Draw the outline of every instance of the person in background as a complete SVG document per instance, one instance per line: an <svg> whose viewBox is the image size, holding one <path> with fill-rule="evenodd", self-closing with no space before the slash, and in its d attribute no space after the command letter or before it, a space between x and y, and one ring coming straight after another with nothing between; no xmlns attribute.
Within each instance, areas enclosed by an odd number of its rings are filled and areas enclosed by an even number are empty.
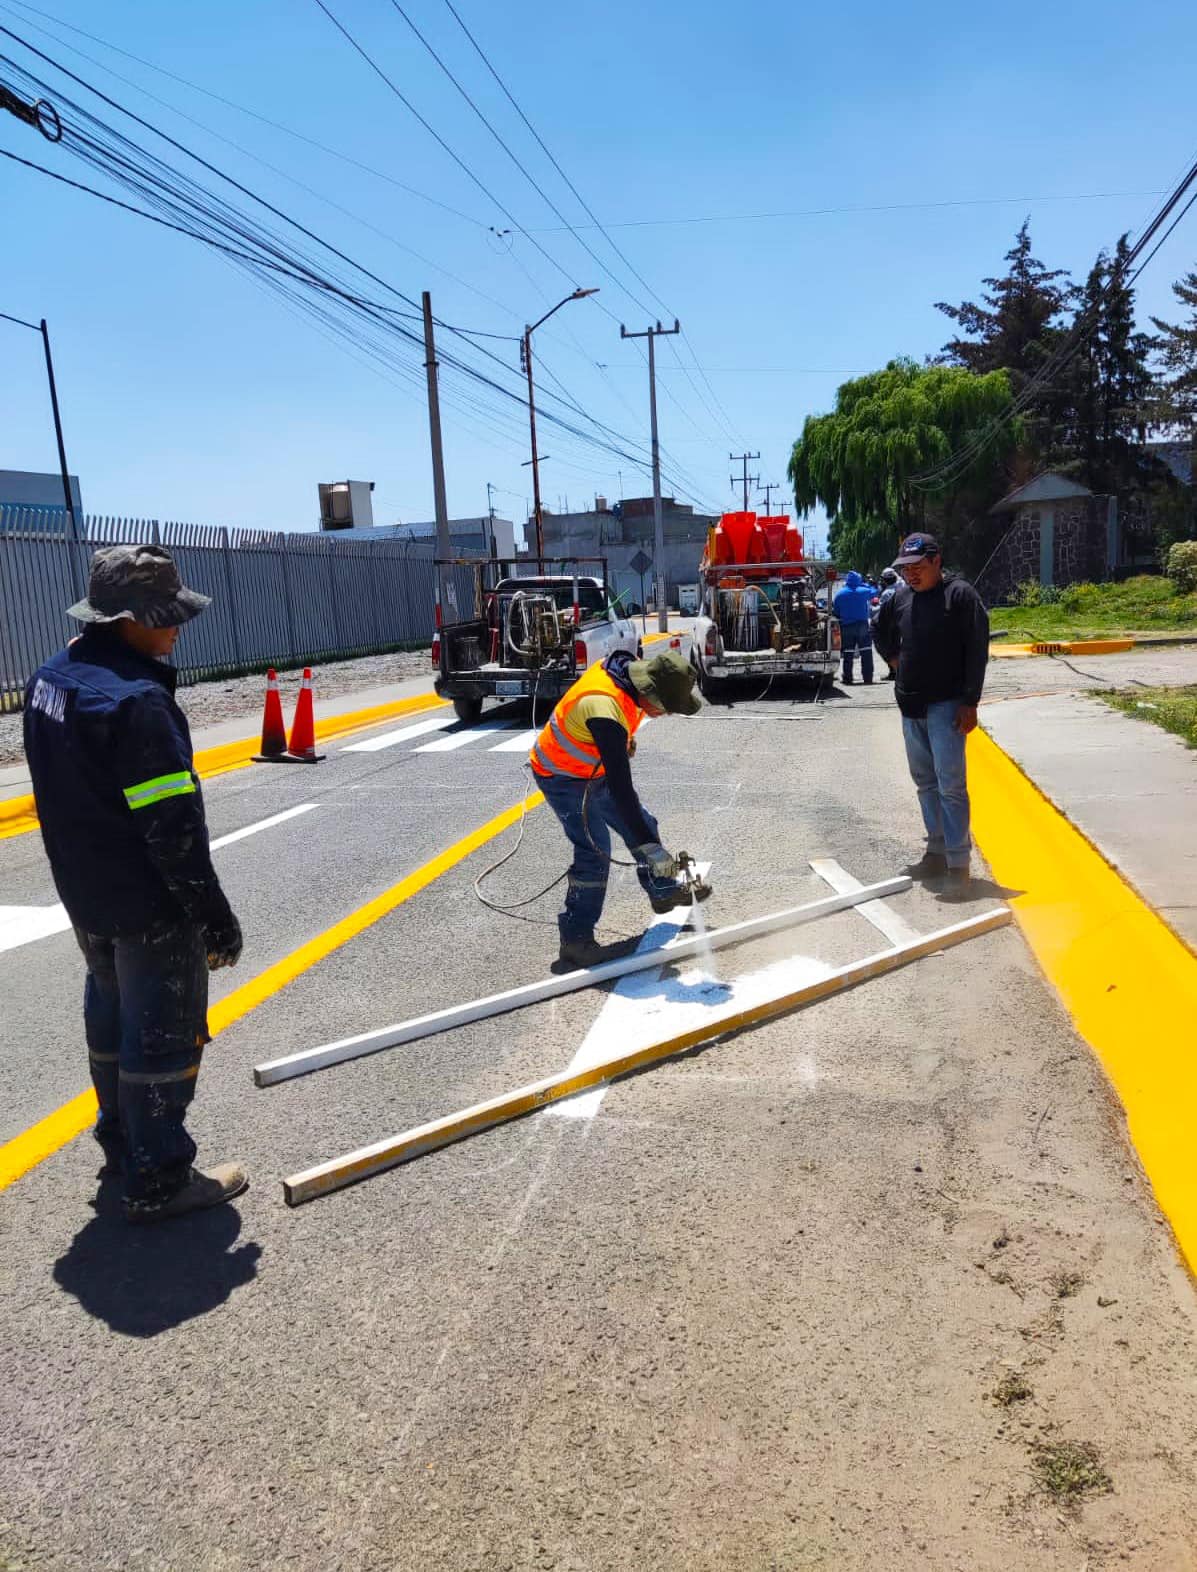
<svg viewBox="0 0 1197 1572"><path fill-rule="evenodd" d="M876 645L875 628L882 608L893 596L901 582L897 571L890 566L881 571L879 578L879 593L875 602L872 606L870 619L874 630L874 644ZM895 676L895 669L886 662L887 669L882 675L881 681L892 681Z"/></svg>
<svg viewBox="0 0 1197 1572"><path fill-rule="evenodd" d="M856 652L860 652L861 674L864 684L872 684L874 675L872 631L870 621L870 604L875 590L853 569L846 574L844 585L834 596L831 608L840 625L842 664L842 681L846 684L854 683L854 664Z"/></svg>
<svg viewBox="0 0 1197 1572"><path fill-rule="evenodd" d="M877 647L889 665L896 667L895 695L901 714L908 764L917 791L926 833L924 857L908 870L914 878L946 877L948 898L966 899L970 884L970 810L966 772L966 736L975 728L988 657L989 627L987 611L973 587L962 578L944 573L939 543L921 531L905 538L894 564L905 580L881 609L876 627Z"/></svg>
<svg viewBox="0 0 1197 1572"><path fill-rule="evenodd" d="M669 650L642 661L620 651L591 666L563 695L531 750L530 763L538 784L573 848L564 907L558 918L560 941L558 966L592 967L621 950L600 944L594 935L604 904L610 866L611 830L616 831L634 855L639 880L655 913L663 913L691 901L690 891L678 880L679 864L661 844L657 822L643 807L634 788L630 766L636 732L645 716L695 715L702 705L694 690L696 672L679 652Z"/></svg>
<svg viewBox="0 0 1197 1572"><path fill-rule="evenodd" d="M207 1040L208 970L235 965L242 950L242 933L212 866L205 816L187 721L175 700L176 672L167 662L182 626L211 603L209 598L183 586L171 555L158 545L119 545L98 549L93 559L87 598L68 610L86 630L34 673L25 695L24 738L41 830L52 873L86 963L83 1022L99 1109L95 1135L105 1155L100 1178L122 1178L125 1217L136 1224L167 1219L230 1200L249 1184L245 1171L232 1162L202 1173L191 1167L197 1147L184 1126Z"/></svg>

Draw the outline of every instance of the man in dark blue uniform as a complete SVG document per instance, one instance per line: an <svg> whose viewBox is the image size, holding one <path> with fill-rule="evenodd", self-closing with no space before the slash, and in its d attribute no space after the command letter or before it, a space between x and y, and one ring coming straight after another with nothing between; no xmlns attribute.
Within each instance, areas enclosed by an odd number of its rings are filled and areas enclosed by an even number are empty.
<svg viewBox="0 0 1197 1572"><path fill-rule="evenodd" d="M36 672L25 694L25 745L45 847L58 890L87 964L83 1015L91 1072L100 1107L95 1133L106 1157L100 1176L123 1175L124 1210L130 1222L169 1218L229 1200L248 1185L244 1170L231 1163L202 1174L192 1166L197 1148L184 1126L207 1034L208 970L237 964L242 934L211 863L204 812L186 719L173 698L177 673L167 662L182 625L205 608L210 599L184 587L170 553L157 545L103 547L94 555L87 598L69 609L86 630Z"/></svg>

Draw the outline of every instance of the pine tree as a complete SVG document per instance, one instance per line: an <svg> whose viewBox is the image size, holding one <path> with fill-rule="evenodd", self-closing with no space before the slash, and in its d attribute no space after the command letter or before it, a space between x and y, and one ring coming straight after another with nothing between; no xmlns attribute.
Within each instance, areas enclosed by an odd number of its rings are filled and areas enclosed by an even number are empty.
<svg viewBox="0 0 1197 1572"><path fill-rule="evenodd" d="M1075 290L1064 269L1048 270L1032 253L1028 218L1019 229L1013 247L1005 255L1009 267L1005 276L985 278L982 304L967 301L956 307L940 301L935 306L956 323L962 333L945 345L938 358L941 362L958 365L980 374L996 370L1007 370L1016 395L1058 342L1062 331L1058 320L1074 298Z"/></svg>
<svg viewBox="0 0 1197 1572"><path fill-rule="evenodd" d="M1174 325L1154 317L1150 319L1159 334L1151 342L1164 378L1160 391L1160 400L1152 422L1162 427L1182 427L1197 435L1197 269L1171 286L1177 302L1189 310L1189 320Z"/></svg>

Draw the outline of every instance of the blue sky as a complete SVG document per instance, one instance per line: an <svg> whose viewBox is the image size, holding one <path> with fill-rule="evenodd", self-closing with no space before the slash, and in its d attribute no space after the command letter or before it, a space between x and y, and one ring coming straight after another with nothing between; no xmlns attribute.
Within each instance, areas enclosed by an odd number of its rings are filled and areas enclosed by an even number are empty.
<svg viewBox="0 0 1197 1572"><path fill-rule="evenodd" d="M646 365L618 331L675 312L687 335L658 347L666 488L713 508L730 507L728 451L760 450L751 471L778 483L805 415L829 408L842 376L939 348L949 331L932 302L974 297L1028 213L1038 256L1083 275L1099 248L1142 223L1197 149L1192 83L1197 11L1182 0L966 8L940 0L898 8L867 0L813 8L756 0L734 9L701 1L566 7L543 0L457 1L458 10L561 165L655 295L651 298L592 227L579 230L616 277L605 274L511 163L386 0L326 1L490 191L493 202L453 163L309 0L210 0L198 7L139 0L38 0L60 23L13 0L0 0L0 22L220 166L412 297L427 287L442 321L500 335L485 346L518 371L518 332L578 283L601 294L565 308L536 337L541 376L643 450L648 428ZM90 512L303 530L315 526L318 480L374 479L379 523L432 517L425 403L415 380L385 380L212 251L0 160L0 210L6 215L0 310L51 323L69 455ZM451 515L483 512L490 480L499 512L521 519L530 488L524 416L490 395L482 412L445 386L447 490ZM571 223L590 222L503 97L442 0L405 0L404 8ZM53 469L55 458L38 338L0 322L0 468ZM648 492L644 472L577 437L541 430L545 504ZM1196 211L1141 281L1140 315L1169 312L1169 283L1197 263ZM382 180L69 31L67 22L391 177ZM104 180L9 116L0 116L0 146L84 181ZM89 103L7 37L0 51Z"/></svg>

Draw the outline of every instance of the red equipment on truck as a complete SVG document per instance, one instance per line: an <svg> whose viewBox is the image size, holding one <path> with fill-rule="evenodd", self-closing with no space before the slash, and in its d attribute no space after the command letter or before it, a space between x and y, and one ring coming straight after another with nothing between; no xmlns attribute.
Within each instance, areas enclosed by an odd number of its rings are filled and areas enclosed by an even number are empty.
<svg viewBox="0 0 1197 1572"><path fill-rule="evenodd" d="M700 568L703 601L692 637L691 658L697 670L700 687L708 697L722 694L730 680L745 677L799 676L822 681L833 677L839 662L839 629L827 606L829 587L836 575L832 564L805 558L801 533L788 516L759 517L755 512L725 513L710 533Z"/></svg>

